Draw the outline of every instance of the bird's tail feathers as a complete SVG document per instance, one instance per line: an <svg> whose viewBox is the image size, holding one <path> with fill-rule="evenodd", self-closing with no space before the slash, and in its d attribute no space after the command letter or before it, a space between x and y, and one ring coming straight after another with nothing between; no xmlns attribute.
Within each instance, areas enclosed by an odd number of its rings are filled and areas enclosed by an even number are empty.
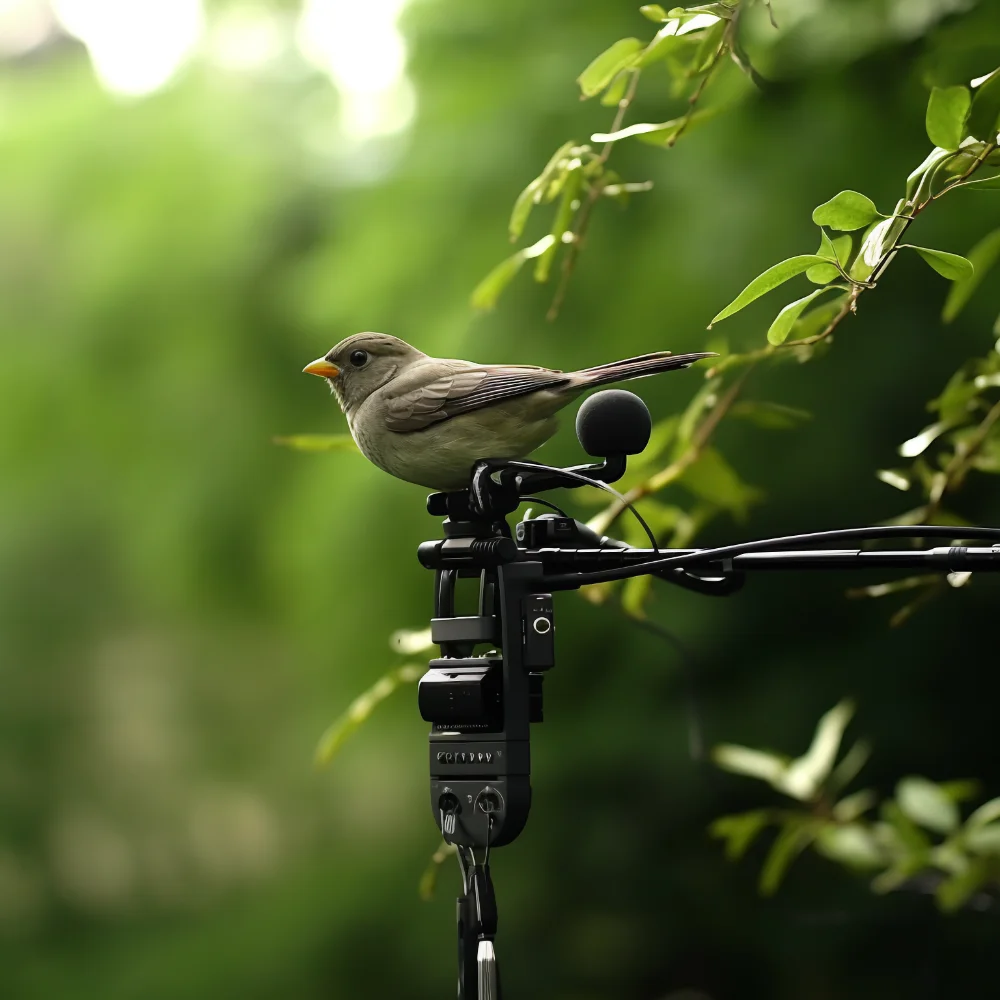
<svg viewBox="0 0 1000 1000"><path fill-rule="evenodd" d="M694 353L674 355L668 352L658 352L606 364L574 372L570 377L580 386L594 386L632 379L687 367L699 360L716 356L714 353Z"/></svg>

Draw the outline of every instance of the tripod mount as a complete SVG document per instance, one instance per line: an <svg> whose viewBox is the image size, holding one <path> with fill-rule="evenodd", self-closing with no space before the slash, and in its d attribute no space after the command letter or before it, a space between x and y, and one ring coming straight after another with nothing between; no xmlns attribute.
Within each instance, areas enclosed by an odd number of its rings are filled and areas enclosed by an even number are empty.
<svg viewBox="0 0 1000 1000"><path fill-rule="evenodd" d="M497 912L489 865L489 849L511 843L525 827L530 808L530 725L543 722L543 681L555 662L553 593L587 584L647 574L709 596L728 596L742 588L749 571L887 568L947 572L1000 570L1000 528L927 526L859 528L748 542L712 549L667 549L630 547L560 513L522 520L512 530L507 519L523 501L546 489L609 485L625 475L627 456L643 451L652 432L649 412L638 395L622 390L605 390L591 395L579 409L575 428L583 449L600 462L561 469L520 461L484 459L475 464L468 490L428 496L428 513L443 518L443 538L422 543L417 550L420 564L436 573L431 637L441 650L418 685L420 715L429 723L430 807L444 839L457 847L463 880L463 895L458 899L459 1000L493 1000L500 995L494 946ZM827 547L830 543L898 537L953 540L957 537L994 543L988 546L955 545L897 550ZM478 579L478 604L475 615L456 615L456 588L460 578Z"/></svg>

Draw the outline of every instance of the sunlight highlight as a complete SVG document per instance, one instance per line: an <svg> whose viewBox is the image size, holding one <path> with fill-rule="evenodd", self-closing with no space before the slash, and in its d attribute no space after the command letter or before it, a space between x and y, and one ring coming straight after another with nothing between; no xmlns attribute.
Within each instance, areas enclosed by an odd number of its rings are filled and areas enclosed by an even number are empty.
<svg viewBox="0 0 1000 1000"><path fill-rule="evenodd" d="M66 31L80 39L87 48L96 74L107 90L126 95L143 95L159 89L171 78L196 46L203 30L202 0L53 0L52 7L56 17Z"/></svg>
<svg viewBox="0 0 1000 1000"><path fill-rule="evenodd" d="M350 0L306 0L298 26L297 41L304 56L331 77L341 96L341 128L346 138L359 142L378 136L399 132L409 125L415 113L415 92L406 72L406 43L398 27L398 18L409 0L366 0L365 4Z"/></svg>

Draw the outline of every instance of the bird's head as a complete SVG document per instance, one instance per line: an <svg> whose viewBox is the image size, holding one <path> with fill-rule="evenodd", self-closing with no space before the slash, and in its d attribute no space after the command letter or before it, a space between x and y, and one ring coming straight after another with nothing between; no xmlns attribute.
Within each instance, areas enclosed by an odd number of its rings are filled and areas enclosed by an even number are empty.
<svg viewBox="0 0 1000 1000"><path fill-rule="evenodd" d="M379 333L366 332L353 335L341 341L324 356L308 364L303 371L326 379L344 411L348 413L362 403L370 394L390 381L404 367L427 356L399 338Z"/></svg>

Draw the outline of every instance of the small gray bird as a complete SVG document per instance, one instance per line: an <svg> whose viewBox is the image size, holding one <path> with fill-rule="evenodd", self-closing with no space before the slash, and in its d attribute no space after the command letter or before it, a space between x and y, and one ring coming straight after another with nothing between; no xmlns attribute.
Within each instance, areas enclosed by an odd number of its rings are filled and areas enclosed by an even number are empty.
<svg viewBox="0 0 1000 1000"><path fill-rule="evenodd" d="M436 490L453 491L469 487L473 464L481 458L522 459L553 435L557 428L556 412L592 387L687 367L699 359L715 356L709 353L674 354L658 352L569 373L539 367L515 365L481 365L466 361L432 358L394 336L368 332L348 337L302 370L327 379L344 412L352 435L360 450L372 463L397 478Z"/></svg>

